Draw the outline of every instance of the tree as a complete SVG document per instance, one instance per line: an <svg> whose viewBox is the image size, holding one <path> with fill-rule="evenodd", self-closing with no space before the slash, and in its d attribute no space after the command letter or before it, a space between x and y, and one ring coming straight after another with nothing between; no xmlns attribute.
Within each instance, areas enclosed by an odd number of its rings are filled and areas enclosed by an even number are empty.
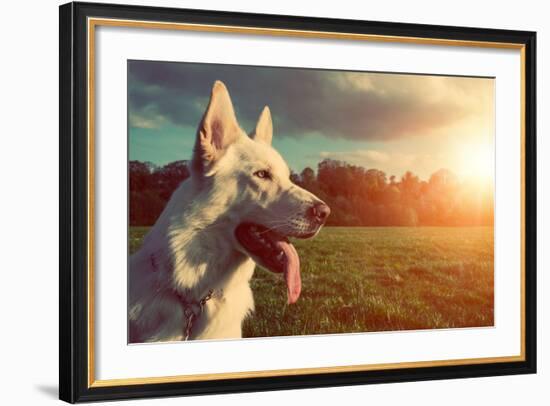
<svg viewBox="0 0 550 406"><path fill-rule="evenodd" d="M179 185L183 181L188 178L190 174L187 161L175 161L155 170L153 173L153 178L157 189L160 195L163 200L168 200L173 192Z"/></svg>
<svg viewBox="0 0 550 406"><path fill-rule="evenodd" d="M314 170L309 167L305 167L301 173L301 181L303 185L307 188L308 186L312 186L316 183L316 178Z"/></svg>
<svg viewBox="0 0 550 406"><path fill-rule="evenodd" d="M172 194L182 181L188 178L190 174L187 161L178 161L170 163L162 167L158 167L150 162L130 161L129 166L130 210L129 216L131 225L152 225L161 213Z"/></svg>
<svg viewBox="0 0 550 406"><path fill-rule="evenodd" d="M441 169L432 174L427 181L421 181L419 177L410 171L405 172L399 180L393 175L389 177L381 170L353 165L340 161L326 159L318 163L317 172L308 166L299 173L291 172L290 178L292 182L316 195L330 206L332 212L328 219L327 225L342 226L449 226L472 225L492 225L494 220L493 192L491 188L470 182L460 183L457 177L448 169ZM159 216L175 189L190 176L188 161L176 161L160 167L149 162L131 161L129 167L130 209L130 225L152 225Z"/></svg>
<svg viewBox="0 0 550 406"><path fill-rule="evenodd" d="M151 162L129 161L129 185L131 191L139 191L144 190L150 187L151 179L151 174L156 168Z"/></svg>

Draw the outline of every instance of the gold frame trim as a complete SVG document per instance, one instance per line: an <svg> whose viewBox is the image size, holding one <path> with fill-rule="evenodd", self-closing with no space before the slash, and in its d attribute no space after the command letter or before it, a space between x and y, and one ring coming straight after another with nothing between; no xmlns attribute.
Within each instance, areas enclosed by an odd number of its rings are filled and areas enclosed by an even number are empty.
<svg viewBox="0 0 550 406"><path fill-rule="evenodd" d="M525 116L525 45L516 43L473 41L349 33L266 28L220 25L176 23L100 18L88 18L87 24L88 86L88 265L87 283L88 287L88 388L200 381L209 381L221 379L239 379L259 377L270 377L382 370L390 370L396 368L414 368L516 362L526 361L525 332L525 133L526 129ZM95 304L94 249L95 233L94 228L95 152L95 31L96 26L126 27L203 32L210 32L272 36L369 41L373 42L408 43L426 45L490 48L520 50L521 80L520 118L521 164L521 216L520 325L521 350L520 355L511 356L425 361L341 366L219 373L99 380L95 380L95 340L94 331L95 321L94 310Z"/></svg>

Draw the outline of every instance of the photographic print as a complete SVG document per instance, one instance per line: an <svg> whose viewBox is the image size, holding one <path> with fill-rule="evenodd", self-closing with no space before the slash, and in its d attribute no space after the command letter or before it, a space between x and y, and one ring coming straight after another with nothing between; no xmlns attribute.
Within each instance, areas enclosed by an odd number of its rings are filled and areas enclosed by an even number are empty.
<svg viewBox="0 0 550 406"><path fill-rule="evenodd" d="M129 233L128 302L128 342L133 343L455 328L489 327L494 325L494 77L445 76L416 74L131 60L128 64Z"/></svg>
<svg viewBox="0 0 550 406"><path fill-rule="evenodd" d="M70 3L60 6L60 216L59 341L60 399L71 402L304 388L536 373L536 32L316 18L138 6Z"/></svg>

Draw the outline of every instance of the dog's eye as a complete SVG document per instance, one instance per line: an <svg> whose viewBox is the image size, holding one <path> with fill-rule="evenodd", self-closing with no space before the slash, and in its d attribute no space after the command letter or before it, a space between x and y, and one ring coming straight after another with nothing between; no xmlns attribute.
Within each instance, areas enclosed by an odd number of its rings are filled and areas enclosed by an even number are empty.
<svg viewBox="0 0 550 406"><path fill-rule="evenodd" d="M253 174L259 178L264 179L271 179L271 175L269 171L267 170L261 170L257 171Z"/></svg>

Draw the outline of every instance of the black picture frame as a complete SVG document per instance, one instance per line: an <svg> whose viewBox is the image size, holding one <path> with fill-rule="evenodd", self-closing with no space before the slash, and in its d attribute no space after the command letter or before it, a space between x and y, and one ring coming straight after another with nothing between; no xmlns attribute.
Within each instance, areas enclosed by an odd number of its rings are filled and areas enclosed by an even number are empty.
<svg viewBox="0 0 550 406"><path fill-rule="evenodd" d="M60 6L60 31L59 35L60 63L60 100L59 111L60 133L60 209L59 296L60 335L59 348L60 357L59 398L68 402L73 402L184 395L242 392L442 379L536 373L536 77L536 32L365 21L240 13L76 2ZM435 366L379 370L213 380L192 382L155 383L96 387L89 385L88 320L88 281L87 277L88 257L88 223L87 210L90 203L87 185L88 152L86 138L88 121L87 92L87 21L88 17L95 17L152 21L314 31L468 41L478 41L522 45L525 59L524 74L524 133L525 162L524 209L525 248L524 265L525 274L524 287L524 360L509 362L481 363L465 365Z"/></svg>

